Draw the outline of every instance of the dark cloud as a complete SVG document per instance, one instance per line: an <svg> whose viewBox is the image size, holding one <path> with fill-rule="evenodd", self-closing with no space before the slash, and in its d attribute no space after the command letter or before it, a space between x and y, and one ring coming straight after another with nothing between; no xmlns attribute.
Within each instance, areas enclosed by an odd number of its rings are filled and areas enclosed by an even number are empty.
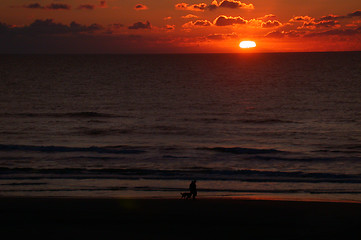
<svg viewBox="0 0 361 240"><path fill-rule="evenodd" d="M100 8L108 8L108 6L106 2L107 1L100 1L99 9Z"/></svg>
<svg viewBox="0 0 361 240"><path fill-rule="evenodd" d="M53 10L70 10L71 8L71 6L67 4L57 3L53 3L49 5L43 6L41 4L37 3L33 3L31 4L26 5L22 6L25 8L32 9L36 9Z"/></svg>
<svg viewBox="0 0 361 240"><path fill-rule="evenodd" d="M134 9L137 10L147 10L148 8L146 5L142 4L139 4L135 5Z"/></svg>
<svg viewBox="0 0 361 240"><path fill-rule="evenodd" d="M344 19L357 17L361 17L361 11L357 10L358 11L355 11L346 15L337 15L329 14L331 15L321 17L319 20L320 21L335 20Z"/></svg>
<svg viewBox="0 0 361 240"><path fill-rule="evenodd" d="M87 4L83 4L81 5L76 9L81 10L94 10L96 8L106 8L108 7L106 3L106 1L101 1L100 0L99 5Z"/></svg>
<svg viewBox="0 0 361 240"><path fill-rule="evenodd" d="M333 15L332 14L330 15L321 17L319 20L320 21L328 21L340 19L345 18L345 16Z"/></svg>
<svg viewBox="0 0 361 240"><path fill-rule="evenodd" d="M183 28L187 28L200 27L207 27L212 25L212 23L210 21L206 20L198 20L194 21L191 21L186 23L182 25Z"/></svg>
<svg viewBox="0 0 361 240"><path fill-rule="evenodd" d="M141 29L151 29L151 25L149 21L144 22L146 23L140 22L134 23L133 25L128 27L128 29L134 30Z"/></svg>
<svg viewBox="0 0 361 240"><path fill-rule="evenodd" d="M99 30L103 29L103 27L97 24L93 24L88 26L79 24L73 21L68 25L53 22L53 19L48 19L44 20L36 20L31 24L26 26L20 27L12 27L8 25L2 24L0 28L0 34L5 33L13 35L51 35L66 34L89 33Z"/></svg>
<svg viewBox="0 0 361 240"><path fill-rule="evenodd" d="M82 4L84 5L80 5L77 9L82 10L91 10L95 9L96 6L95 5L87 4Z"/></svg>
<svg viewBox="0 0 361 240"><path fill-rule="evenodd" d="M324 27L324 28L333 27L339 24L339 22L335 20L324 20L320 21L314 21L306 23L303 24L303 27L308 28L313 27L317 28Z"/></svg>
<svg viewBox="0 0 361 240"><path fill-rule="evenodd" d="M237 16L239 17L229 17L222 15L220 16L219 16L214 20L214 24L217 26L225 26L239 24L246 24L247 22L247 20L243 19L244 18Z"/></svg>
<svg viewBox="0 0 361 240"><path fill-rule="evenodd" d="M351 36L359 34L361 34L361 27L359 27L355 29L335 29L321 32L313 33L306 34L305 37L315 37L340 36Z"/></svg>
<svg viewBox="0 0 361 240"><path fill-rule="evenodd" d="M336 20L338 19L345 18L345 16L331 15L327 15L329 16L324 16L317 20L314 18L307 16L298 16L291 19L290 18L290 22L299 22L304 24L300 27L299 28L311 29L320 28L326 28L339 26L339 21Z"/></svg>
<svg viewBox="0 0 361 240"><path fill-rule="evenodd" d="M41 9L45 8L38 3L34 3L32 4L24 5L24 8L35 9Z"/></svg>
<svg viewBox="0 0 361 240"><path fill-rule="evenodd" d="M71 6L66 4L56 3L52 3L54 4L51 4L45 7L48 9L55 10L70 10L71 8Z"/></svg>
<svg viewBox="0 0 361 240"><path fill-rule="evenodd" d="M205 11L207 8L207 4L203 3L195 4L191 5L186 3L179 3L175 5L175 7L177 10L181 10L196 11Z"/></svg>
<svg viewBox="0 0 361 240"><path fill-rule="evenodd" d="M359 10L357 11L356 11L347 15L349 17L361 17L361 11Z"/></svg>

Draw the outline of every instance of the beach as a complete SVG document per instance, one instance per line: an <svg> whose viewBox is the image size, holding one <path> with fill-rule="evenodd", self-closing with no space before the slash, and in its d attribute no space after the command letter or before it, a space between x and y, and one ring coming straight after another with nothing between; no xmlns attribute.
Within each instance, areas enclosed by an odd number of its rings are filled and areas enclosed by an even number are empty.
<svg viewBox="0 0 361 240"><path fill-rule="evenodd" d="M113 238L124 239L253 239L326 239L330 238L357 239L361 238L361 204L357 203L333 202L321 202L243 199L221 198L200 198L196 200L164 199L151 199L141 198L137 199L105 198L28 198L0 197L1 232L5 235L16 237L46 237L51 239L68 237L72 239L93 237L105 239Z"/></svg>

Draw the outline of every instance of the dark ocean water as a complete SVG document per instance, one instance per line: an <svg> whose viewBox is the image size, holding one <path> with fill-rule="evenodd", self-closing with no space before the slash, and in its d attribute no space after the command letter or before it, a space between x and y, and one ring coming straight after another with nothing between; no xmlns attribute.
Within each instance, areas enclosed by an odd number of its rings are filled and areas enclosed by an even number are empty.
<svg viewBox="0 0 361 240"><path fill-rule="evenodd" d="M361 201L361 52L341 53L223 54L162 55L0 55L0 196L117 196L124 197L149 196L179 196L179 192L187 190L190 180L197 179L200 196L261 196Z"/></svg>

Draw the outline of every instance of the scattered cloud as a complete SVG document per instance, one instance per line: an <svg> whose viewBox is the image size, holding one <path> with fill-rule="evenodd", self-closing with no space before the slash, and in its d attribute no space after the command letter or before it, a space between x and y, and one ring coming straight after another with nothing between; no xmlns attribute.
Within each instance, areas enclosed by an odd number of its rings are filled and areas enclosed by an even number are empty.
<svg viewBox="0 0 361 240"><path fill-rule="evenodd" d="M321 17L321 18L317 20L314 18L307 16L298 16L293 18L288 21L292 23L298 23L296 22L302 23L302 26L298 27L298 29L306 28L307 29L323 28L332 27L339 27L339 21L335 20L339 18L339 16L334 15L330 15L326 17Z"/></svg>
<svg viewBox="0 0 361 240"><path fill-rule="evenodd" d="M345 19L357 17L361 17L361 12L360 10L356 10L358 11L355 11L346 15L337 15L329 14L328 16L324 16L319 19L321 21L334 20Z"/></svg>
<svg viewBox="0 0 361 240"><path fill-rule="evenodd" d="M179 3L175 5L175 9L180 10L197 11L203 11L207 10L207 4L203 3L195 4L191 5L186 3Z"/></svg>
<svg viewBox="0 0 361 240"><path fill-rule="evenodd" d="M193 25L198 26L211 26L212 24L210 21L206 20L195 20L197 21L193 22Z"/></svg>
<svg viewBox="0 0 361 240"><path fill-rule="evenodd" d="M309 16L297 16L293 17L293 18L288 21L290 22L310 22L315 20L316 19Z"/></svg>
<svg viewBox="0 0 361 240"><path fill-rule="evenodd" d="M352 36L357 34L361 34L361 27L357 27L359 28L351 29L336 29L324 31L323 32L309 33L303 36L308 37L316 37L341 36Z"/></svg>
<svg viewBox="0 0 361 240"><path fill-rule="evenodd" d="M277 20L277 16L273 14L270 14L266 15L263 17L258 18L259 20L266 21L273 20Z"/></svg>
<svg viewBox="0 0 361 240"><path fill-rule="evenodd" d="M48 9L55 10L70 10L71 8L71 6L67 4L57 3L53 3L45 7Z"/></svg>
<svg viewBox="0 0 361 240"><path fill-rule="evenodd" d="M183 25L183 27L187 27L188 28L192 26L209 26L213 25L218 26L229 26L247 24L256 26L260 28L273 28L283 26L283 25L280 21L276 20L276 16L272 14L270 14L260 18L247 20L240 16L234 16L236 17L230 16L220 15L213 20L213 23L207 20L199 20L191 22L189 22ZM186 16L182 16L182 18L187 18L198 17L190 14Z"/></svg>
<svg viewBox="0 0 361 240"><path fill-rule="evenodd" d="M306 28L318 28L322 27L325 28L337 26L338 28L339 24L339 21L331 20L327 20L323 21L317 21L306 23L303 24L303 27Z"/></svg>
<svg viewBox="0 0 361 240"><path fill-rule="evenodd" d="M96 8L108 8L108 6L106 2L107 1L99 1L99 5L87 4L83 4L81 5L76 9L81 10L94 10Z"/></svg>
<svg viewBox="0 0 361 240"><path fill-rule="evenodd" d="M31 3L33 4L23 5L23 8L31 9L35 9L52 10L70 10L71 8L71 6L67 4L59 3L54 3L44 6L38 3Z"/></svg>
<svg viewBox="0 0 361 240"><path fill-rule="evenodd" d="M168 25L168 24L162 28L165 30L168 31L174 31L175 29L175 25Z"/></svg>
<svg viewBox="0 0 361 240"><path fill-rule="evenodd" d="M331 15L321 17L319 20L324 21L334 20L339 19L345 18L345 16L336 15L330 14Z"/></svg>
<svg viewBox="0 0 361 240"><path fill-rule="evenodd" d="M263 27L261 28L271 28L278 27L282 25L282 23L277 20L269 20L265 22L262 22L261 26Z"/></svg>
<svg viewBox="0 0 361 240"><path fill-rule="evenodd" d="M132 25L127 28L133 30L142 29L151 29L151 25L149 21L144 22L146 23L141 22L137 22Z"/></svg>
<svg viewBox="0 0 361 240"><path fill-rule="evenodd" d="M123 27L124 27L124 25L119 23L113 23L115 24L110 24L107 26L113 29L119 29Z"/></svg>
<svg viewBox="0 0 361 240"><path fill-rule="evenodd" d="M186 23L182 25L183 28L187 28L200 27L207 27L212 25L212 23L210 21L206 20L198 20L194 21L191 21Z"/></svg>
<svg viewBox="0 0 361 240"><path fill-rule="evenodd" d="M205 3L194 4L180 3L176 4L175 7L178 10L198 11L213 10L215 10L219 8L242 9L240 8L247 9L253 9L255 8L253 4L247 4L240 1L234 0L222 0L222 1L218 3L218 2L219 1L215 0L209 5Z"/></svg>
<svg viewBox="0 0 361 240"><path fill-rule="evenodd" d="M246 24L247 22L248 21L239 16L237 17L233 17L229 16L229 17L222 15L220 15L213 21L214 25L219 26L226 26L238 24Z"/></svg>
<svg viewBox="0 0 361 240"><path fill-rule="evenodd" d="M84 4L82 5L81 5L76 9L81 10L91 10L95 9L96 6L94 5L88 4Z"/></svg>
<svg viewBox="0 0 361 240"><path fill-rule="evenodd" d="M336 27L340 27L340 21L343 20L354 18L361 17L361 11L358 10L351 13L344 15L338 15L330 14L326 16L324 16L318 19L308 16L296 16L289 20L290 23L302 23L302 26L298 27L298 29L306 28L309 29L323 28Z"/></svg>
<svg viewBox="0 0 361 240"><path fill-rule="evenodd" d="M242 8L247 9L253 9L255 8L253 4L247 4L240 1L234 0L224 0L219 3L218 4L217 0L214 0L209 7L210 10L214 10L218 8L225 8L238 9Z"/></svg>
<svg viewBox="0 0 361 240"><path fill-rule="evenodd" d="M46 8L42 6L38 3L33 3L31 4L26 5L22 6L25 8L34 9L42 9Z"/></svg>
<svg viewBox="0 0 361 240"><path fill-rule="evenodd" d="M281 29L267 33L264 37L271 38L298 37L308 38L323 37L348 37L357 35L361 35L361 21L358 20L354 21L350 19L352 19L361 17L361 11L355 11L345 15L335 15L331 14L322 17L318 19L308 16L296 16L290 19L288 24L282 26L288 26Z"/></svg>
<svg viewBox="0 0 361 240"><path fill-rule="evenodd" d="M139 10L147 10L148 8L146 5L142 4L138 4L136 5L135 5L134 9L138 11Z"/></svg>

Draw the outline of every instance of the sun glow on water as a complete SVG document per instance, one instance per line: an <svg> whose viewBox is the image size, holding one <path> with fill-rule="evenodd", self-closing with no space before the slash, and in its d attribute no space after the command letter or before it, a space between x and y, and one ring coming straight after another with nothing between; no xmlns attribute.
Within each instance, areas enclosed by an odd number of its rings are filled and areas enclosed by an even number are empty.
<svg viewBox="0 0 361 240"><path fill-rule="evenodd" d="M241 43L240 41L239 47L242 48L252 48L256 47L256 43L253 41L242 41Z"/></svg>

